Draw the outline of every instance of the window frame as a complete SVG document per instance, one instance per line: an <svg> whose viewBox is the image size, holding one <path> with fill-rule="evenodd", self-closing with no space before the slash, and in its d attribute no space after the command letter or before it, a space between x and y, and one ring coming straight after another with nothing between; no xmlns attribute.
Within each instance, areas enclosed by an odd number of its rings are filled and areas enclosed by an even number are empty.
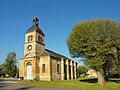
<svg viewBox="0 0 120 90"><path fill-rule="evenodd" d="M42 64L42 73L46 73L46 68L45 64Z"/></svg>
<svg viewBox="0 0 120 90"><path fill-rule="evenodd" d="M60 64L57 64L57 73L60 74Z"/></svg>
<svg viewBox="0 0 120 90"><path fill-rule="evenodd" d="M28 42L30 42L31 41L31 37L29 35L28 37Z"/></svg>
<svg viewBox="0 0 120 90"><path fill-rule="evenodd" d="M31 35L31 39L29 40L33 41L33 35Z"/></svg>

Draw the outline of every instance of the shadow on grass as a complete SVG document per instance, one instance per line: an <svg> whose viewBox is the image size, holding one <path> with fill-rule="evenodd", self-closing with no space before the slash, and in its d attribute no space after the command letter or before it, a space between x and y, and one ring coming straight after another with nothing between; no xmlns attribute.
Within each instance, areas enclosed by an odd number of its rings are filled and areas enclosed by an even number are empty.
<svg viewBox="0 0 120 90"><path fill-rule="evenodd" d="M98 79L96 78L93 78L89 79L85 79L79 80L80 82L93 83L97 83ZM106 81L107 82L111 82L120 83L120 79L117 79L111 78Z"/></svg>
<svg viewBox="0 0 120 90"><path fill-rule="evenodd" d="M108 79L108 81L118 83L120 83L120 79L115 79L113 78L111 79L112 78Z"/></svg>
<svg viewBox="0 0 120 90"><path fill-rule="evenodd" d="M80 82L93 83L97 83L97 78L93 78L91 79L85 79L79 80Z"/></svg>

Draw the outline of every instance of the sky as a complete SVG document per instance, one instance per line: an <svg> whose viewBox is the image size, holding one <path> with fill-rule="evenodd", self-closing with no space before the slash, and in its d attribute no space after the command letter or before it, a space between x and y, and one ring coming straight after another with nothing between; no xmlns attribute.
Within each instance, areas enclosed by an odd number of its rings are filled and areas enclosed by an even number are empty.
<svg viewBox="0 0 120 90"><path fill-rule="evenodd" d="M32 23L32 18L36 15L39 19L39 27L41 28L45 35L45 47L60 54L67 56L69 58L71 58L66 44L66 40L75 24L76 24L81 21L90 19L99 18L107 18L116 20L120 20L120 0L0 0L0 64L2 64L5 60L8 53L12 51L16 52L17 65L19 66L19 59L23 56L24 52L24 45L25 33L27 29L31 27Z"/></svg>

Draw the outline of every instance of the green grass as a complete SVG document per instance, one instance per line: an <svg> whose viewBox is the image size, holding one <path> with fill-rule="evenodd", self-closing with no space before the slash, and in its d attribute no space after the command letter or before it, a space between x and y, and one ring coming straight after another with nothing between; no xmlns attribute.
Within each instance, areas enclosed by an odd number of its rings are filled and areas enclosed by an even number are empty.
<svg viewBox="0 0 120 90"><path fill-rule="evenodd" d="M70 88L76 90L74 89L79 90L79 89L82 90L120 90L120 79L112 79L114 78L110 79L109 78L109 82L108 80L105 85L101 86L97 85L97 79L93 78L77 78L79 79L72 80L68 80L60 81L62 80L56 81L19 81L18 83L24 84L30 86L38 86L46 88Z"/></svg>
<svg viewBox="0 0 120 90"><path fill-rule="evenodd" d="M4 78L0 78L0 81L4 80L2 79Z"/></svg>

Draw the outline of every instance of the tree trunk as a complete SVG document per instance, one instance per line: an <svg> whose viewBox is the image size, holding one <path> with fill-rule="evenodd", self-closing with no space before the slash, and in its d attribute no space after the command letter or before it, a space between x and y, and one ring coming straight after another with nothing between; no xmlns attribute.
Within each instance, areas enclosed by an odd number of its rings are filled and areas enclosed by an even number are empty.
<svg viewBox="0 0 120 90"><path fill-rule="evenodd" d="M107 67L108 61L105 61L107 62L103 65L103 69L104 75L103 73L105 81L108 81L108 68L110 67Z"/></svg>
<svg viewBox="0 0 120 90"><path fill-rule="evenodd" d="M98 85L104 85L105 83L104 76L98 71L97 70L98 81Z"/></svg>

